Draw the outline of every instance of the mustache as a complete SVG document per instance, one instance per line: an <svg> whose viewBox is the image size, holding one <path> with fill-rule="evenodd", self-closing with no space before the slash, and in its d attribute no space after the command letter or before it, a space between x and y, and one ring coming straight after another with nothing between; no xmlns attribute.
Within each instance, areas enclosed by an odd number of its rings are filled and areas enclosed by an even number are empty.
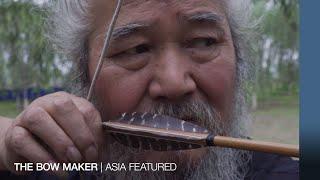
<svg viewBox="0 0 320 180"><path fill-rule="evenodd" d="M225 129L219 111L214 107L207 102L200 100L193 100L189 99L178 103L160 102L155 102L149 110L150 113L157 114L165 115L184 120L198 125L206 128L211 131L215 133L223 133Z"/></svg>

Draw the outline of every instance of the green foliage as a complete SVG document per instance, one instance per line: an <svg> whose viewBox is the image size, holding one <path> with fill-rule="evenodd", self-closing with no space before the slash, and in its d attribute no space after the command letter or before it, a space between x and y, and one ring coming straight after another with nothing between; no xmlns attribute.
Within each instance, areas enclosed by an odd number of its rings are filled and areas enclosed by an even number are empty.
<svg viewBox="0 0 320 180"><path fill-rule="evenodd" d="M1 101L0 104L0 116L11 118L13 118L17 116L20 112L18 111L16 107L16 103L15 102L7 101Z"/></svg>
<svg viewBox="0 0 320 180"><path fill-rule="evenodd" d="M299 4L297 0L268 0L270 1L254 0L254 15L259 18L261 18L261 25L260 29L261 33L256 44L254 44L256 51L256 64L255 64L257 76L255 87L255 91L261 101L275 96L296 96L299 92L299 15Z"/></svg>
<svg viewBox="0 0 320 180"><path fill-rule="evenodd" d="M44 12L30 0L0 0L0 70L1 74L0 79L0 88L25 88L31 86L38 86L45 87L55 84L63 76L56 64L56 55L48 48L44 34ZM257 79L254 87L246 86L249 91L255 93L259 100L263 101L271 97L288 96L296 96L299 92L299 20L299 5L298 0L253 0L254 4L254 14L257 18L261 18L261 23L260 30L261 34L255 42L253 49L255 49L255 64ZM251 100L249 96L247 99Z"/></svg>
<svg viewBox="0 0 320 180"><path fill-rule="evenodd" d="M48 48L47 43L44 37L44 27L43 29L44 21L44 13L31 1L25 1L21 0L16 1L6 0L0 0L0 20L1 24L0 29L0 60L1 64L0 69L3 75L0 79L0 87L13 88L18 88L22 89L31 86L41 86L45 87L49 85L52 79L61 75L60 71L55 66L54 59L55 61L55 54Z"/></svg>

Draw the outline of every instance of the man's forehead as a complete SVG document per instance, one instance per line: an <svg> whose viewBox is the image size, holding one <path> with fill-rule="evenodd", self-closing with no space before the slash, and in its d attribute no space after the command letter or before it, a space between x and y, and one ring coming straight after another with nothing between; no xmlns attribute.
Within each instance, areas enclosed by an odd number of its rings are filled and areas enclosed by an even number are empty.
<svg viewBox="0 0 320 180"><path fill-rule="evenodd" d="M166 4L181 3L185 4L192 3L199 3L207 1L208 2L219 3L224 1L226 0L123 0L123 5L137 5L150 2L157 2ZM117 0L93 0L94 3L103 3L112 4L116 4Z"/></svg>
<svg viewBox="0 0 320 180"><path fill-rule="evenodd" d="M124 6L128 5L133 6L141 5L141 4L153 2L151 3L157 3L165 5L175 5L182 4L186 5L193 4L197 4L202 5L200 4L215 3L220 3L224 1L225 0L124 0L123 3ZM114 1L116 2L116 0L111 0Z"/></svg>
<svg viewBox="0 0 320 180"><path fill-rule="evenodd" d="M116 26L121 26L129 24L135 22L140 22L151 21L169 14L170 13L176 16L181 16L189 14L194 14L201 11L204 12L212 12L221 16L224 16L223 4L223 0L124 0L122 6L120 14L118 18ZM94 9L94 14L97 28L99 28L95 30L99 32L104 30L105 25L109 19L111 19L112 14L117 1L118 0L108 0L110 1L102 0L95 0L93 5Z"/></svg>
<svg viewBox="0 0 320 180"><path fill-rule="evenodd" d="M125 36L122 32L129 33L128 29L125 27L130 27L130 30L138 25L139 28L157 24L158 20L162 18L165 21L172 20L172 18L178 18L187 16L192 17L194 14L196 18L202 19L206 17L206 21L217 20L222 20L220 24L225 27L229 24L225 21L224 0L124 0L115 26L114 35L121 35ZM93 12L92 32L89 38L89 43L90 45L98 39L102 40L105 34L106 26L110 21L117 3L117 0L93 0L91 12ZM209 11L212 14L208 14Z"/></svg>

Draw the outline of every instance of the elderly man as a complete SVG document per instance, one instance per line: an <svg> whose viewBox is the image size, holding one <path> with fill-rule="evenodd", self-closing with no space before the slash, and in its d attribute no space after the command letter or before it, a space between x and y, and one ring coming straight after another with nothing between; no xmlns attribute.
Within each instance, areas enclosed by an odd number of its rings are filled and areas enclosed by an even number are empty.
<svg viewBox="0 0 320 180"><path fill-rule="evenodd" d="M125 171L81 174L82 176L112 179L258 179L298 179L298 163L288 158L273 155L261 154L224 148L203 148L194 150L162 152L150 151L141 152L122 145L103 133L101 122L116 118L123 112L149 112L169 115L204 126L217 134L246 138L247 121L245 84L248 78L250 63L247 54L247 33L243 31L249 24L249 0L124 0L114 31L110 47L106 56L94 90L94 99L93 104L82 97L86 94L96 68L103 43L106 26L110 21L117 0L57 0L49 5L50 16L48 22L51 39L59 51L74 61L77 66L80 79L75 89L78 95L61 92L41 97L30 104L15 120L1 119L1 139L0 168L6 171L0 177L15 177L10 173L16 173L13 164L19 162L115 162L123 163L136 162L173 162L177 164L176 172L150 171L141 172ZM41 173L23 174L31 178L47 178L52 175ZM78 178L77 174L71 173L71 177Z"/></svg>

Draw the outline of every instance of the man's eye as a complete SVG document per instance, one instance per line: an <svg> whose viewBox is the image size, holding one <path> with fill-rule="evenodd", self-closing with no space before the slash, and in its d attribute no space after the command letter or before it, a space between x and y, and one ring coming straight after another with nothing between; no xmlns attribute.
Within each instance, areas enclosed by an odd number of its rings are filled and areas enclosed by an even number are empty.
<svg viewBox="0 0 320 180"><path fill-rule="evenodd" d="M150 51L150 47L146 44L142 44L140 45L139 45L124 52L126 54L134 55L135 54L140 54L145 53Z"/></svg>
<svg viewBox="0 0 320 180"><path fill-rule="evenodd" d="M204 48L209 47L215 44L216 42L217 41L213 38L198 38L194 39L190 41L189 42L187 46L189 48Z"/></svg>

